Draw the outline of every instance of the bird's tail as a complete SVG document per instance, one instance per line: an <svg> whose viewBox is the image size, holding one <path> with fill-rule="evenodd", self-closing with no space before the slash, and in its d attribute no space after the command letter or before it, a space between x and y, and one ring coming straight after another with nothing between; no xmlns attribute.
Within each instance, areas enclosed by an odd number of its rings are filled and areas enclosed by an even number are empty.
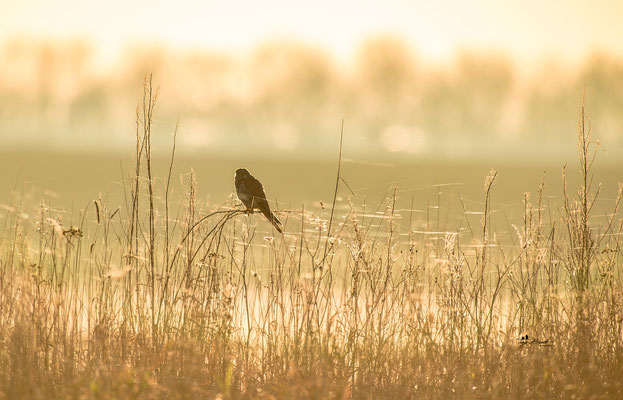
<svg viewBox="0 0 623 400"><path fill-rule="evenodd" d="M281 223L275 215L270 209L262 209L261 211L268 220L268 221L272 223L272 224L279 233L283 233L281 226L282 225Z"/></svg>
<svg viewBox="0 0 623 400"><path fill-rule="evenodd" d="M269 220L273 225L278 232L282 234L283 232L281 226L282 225L281 223L274 214L274 213L271 212L270 215Z"/></svg>

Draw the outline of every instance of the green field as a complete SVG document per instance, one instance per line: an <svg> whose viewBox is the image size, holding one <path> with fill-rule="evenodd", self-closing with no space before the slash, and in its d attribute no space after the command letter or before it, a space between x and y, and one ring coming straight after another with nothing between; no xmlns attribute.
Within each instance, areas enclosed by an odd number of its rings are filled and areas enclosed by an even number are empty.
<svg viewBox="0 0 623 400"><path fill-rule="evenodd" d="M548 164L536 162L518 163L506 163L496 160L473 162L459 161L397 162L346 158L342 163L341 175L343 179L338 194L345 201L350 197L353 203L376 209L396 187L398 208L408 210L413 206L415 216L422 220L427 214L436 221L438 204L444 206L440 212L443 229L453 229L462 217L461 197L468 211L480 211L483 203L482 183L492 167L499 173L491 196L495 211L517 224L523 213L524 192L536 193L543 178L547 188L545 194L551 205L552 212L557 212L562 194L562 168L568 162L567 173L570 187L579 187L581 177L577 160L553 160ZM4 172L0 178L0 204L20 203L32 215L41 200L54 209L76 216L95 199L105 198L111 207L126 207L125 199L129 192L129 181L132 165L132 154L90 154L16 150L0 154L0 167ZM200 204L214 206L226 203L234 191L233 174L238 167L246 167L264 183L269 200L276 201L281 209L300 209L302 205L327 217L330 206L323 210L318 203L330 204L333 197L337 167L337 148L336 154L324 160L265 159L233 159L211 156L176 156L172 172L170 196L175 205L184 200L190 171L194 171L197 182L197 199ZM593 168L594 186L603 185L593 213L598 214L609 211L618 189L618 182L623 179L623 164L614 162L617 155L605 154L611 162L603 163L604 155L600 154ZM170 157L161 155L153 158L156 185L162 186L170 165Z"/></svg>

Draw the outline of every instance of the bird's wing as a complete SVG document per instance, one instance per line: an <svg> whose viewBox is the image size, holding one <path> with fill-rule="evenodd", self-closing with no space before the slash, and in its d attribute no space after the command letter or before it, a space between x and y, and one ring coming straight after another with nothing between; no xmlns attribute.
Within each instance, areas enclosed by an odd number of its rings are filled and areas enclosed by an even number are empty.
<svg viewBox="0 0 623 400"><path fill-rule="evenodd" d="M247 188L249 192L253 197L253 207L259 209L262 213L274 226L278 232L282 233L281 223L274 214L271 212L270 207L267 201L263 186L256 178L250 176L245 183Z"/></svg>
<svg viewBox="0 0 623 400"><path fill-rule="evenodd" d="M268 219L279 233L282 233L281 223L270 209L270 207L267 201L263 186L257 179L250 175L244 178L244 180L240 182L242 187L244 187L244 191L249 198L243 195L244 199L238 195L248 209L259 209L262 214Z"/></svg>
<svg viewBox="0 0 623 400"><path fill-rule="evenodd" d="M255 207L259 207L262 202L266 202L266 196L262 184L257 179L252 176L248 176L250 177L244 182L249 194L253 197L253 202Z"/></svg>

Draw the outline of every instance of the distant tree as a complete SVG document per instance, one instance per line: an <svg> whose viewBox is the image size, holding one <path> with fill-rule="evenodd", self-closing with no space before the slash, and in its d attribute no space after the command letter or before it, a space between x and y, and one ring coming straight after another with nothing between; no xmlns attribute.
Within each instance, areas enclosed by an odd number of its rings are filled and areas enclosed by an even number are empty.
<svg viewBox="0 0 623 400"><path fill-rule="evenodd" d="M589 60L581 71L577 80L576 89L579 94L584 84L587 92L587 107L590 111L591 123L597 137L606 140L608 144L619 143L623 144L623 98L623 61L602 55L596 55Z"/></svg>
<svg viewBox="0 0 623 400"><path fill-rule="evenodd" d="M367 42L362 46L356 59L357 71L354 81L353 96L355 100L353 108L358 114L370 134L381 134L386 126L396 124L410 124L413 120L419 94L417 88L418 81L415 58L410 48L403 41L390 37L381 37Z"/></svg>
<svg viewBox="0 0 623 400"><path fill-rule="evenodd" d="M501 121L505 107L511 95L514 82L514 74L511 62L503 56L481 55L466 53L462 53L457 58L453 69L438 71L432 74L425 87L420 109L422 120L427 129L439 135L448 136L490 137L497 134L502 125Z"/></svg>

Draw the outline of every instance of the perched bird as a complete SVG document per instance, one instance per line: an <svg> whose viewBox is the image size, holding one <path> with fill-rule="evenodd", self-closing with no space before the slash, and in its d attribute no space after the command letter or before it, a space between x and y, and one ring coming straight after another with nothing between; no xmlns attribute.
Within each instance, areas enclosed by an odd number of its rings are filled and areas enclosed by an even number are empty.
<svg viewBox="0 0 623 400"><path fill-rule="evenodd" d="M266 197L262 184L245 169L241 168L236 170L234 178L237 195L246 208L248 212L253 212L254 209L258 209L273 225L278 232L282 233L281 223L271 211L268 203Z"/></svg>

